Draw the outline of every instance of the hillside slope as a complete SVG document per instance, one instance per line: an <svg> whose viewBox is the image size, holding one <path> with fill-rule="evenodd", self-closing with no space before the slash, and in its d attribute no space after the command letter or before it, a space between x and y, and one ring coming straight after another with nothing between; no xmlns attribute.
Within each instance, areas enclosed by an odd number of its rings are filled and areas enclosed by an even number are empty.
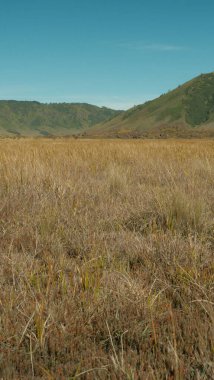
<svg viewBox="0 0 214 380"><path fill-rule="evenodd" d="M103 107L102 108L88 104L73 103L51 104L43 104L38 102L22 101L15 101L0 101L0 136L35 136L40 135L44 136L53 135L71 135L87 129L98 123L108 120L118 114L120 112Z"/></svg>
<svg viewBox="0 0 214 380"><path fill-rule="evenodd" d="M214 73L204 74L167 93L152 101L146 102L145 104L137 106L116 117L109 121L102 123L89 131L89 135L108 137L154 137L158 138L165 137L214 137Z"/></svg>

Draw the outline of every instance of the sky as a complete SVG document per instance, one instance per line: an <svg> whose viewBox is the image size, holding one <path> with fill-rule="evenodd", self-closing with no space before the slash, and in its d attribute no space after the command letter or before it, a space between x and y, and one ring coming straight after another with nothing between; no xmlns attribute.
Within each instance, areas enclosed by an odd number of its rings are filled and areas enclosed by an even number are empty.
<svg viewBox="0 0 214 380"><path fill-rule="evenodd" d="M131 0L26 0L1 0L0 5L0 99L35 100L47 103L52 102L83 102L120 109L126 109L154 98L174 88L199 74L214 71L214 30L213 26L214 0Z"/></svg>

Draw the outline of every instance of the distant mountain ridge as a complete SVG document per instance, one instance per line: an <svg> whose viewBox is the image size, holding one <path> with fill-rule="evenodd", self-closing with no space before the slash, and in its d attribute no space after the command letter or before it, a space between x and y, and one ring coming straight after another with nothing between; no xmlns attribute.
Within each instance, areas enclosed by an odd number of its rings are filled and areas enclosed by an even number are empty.
<svg viewBox="0 0 214 380"><path fill-rule="evenodd" d="M195 137L214 137L214 73L210 73L201 75L156 99L134 107L110 120L92 128L88 133L89 136L100 137L136 137L155 138L178 137L188 138Z"/></svg>
<svg viewBox="0 0 214 380"><path fill-rule="evenodd" d="M33 101L0 100L0 136L65 136L75 134L84 131L98 123L108 120L122 112L103 107L99 107L85 103L57 103L45 104Z"/></svg>
<svg viewBox="0 0 214 380"><path fill-rule="evenodd" d="M100 107L84 103L57 103L45 104L34 101L24 101L4 100L0 101L0 136L62 136L77 135L80 137L91 137L106 138L110 137L129 138L166 138L171 137L180 138L189 138L214 137L214 73L201 74L201 75L165 94L156 99L134 107L125 112L113 110L105 107Z"/></svg>

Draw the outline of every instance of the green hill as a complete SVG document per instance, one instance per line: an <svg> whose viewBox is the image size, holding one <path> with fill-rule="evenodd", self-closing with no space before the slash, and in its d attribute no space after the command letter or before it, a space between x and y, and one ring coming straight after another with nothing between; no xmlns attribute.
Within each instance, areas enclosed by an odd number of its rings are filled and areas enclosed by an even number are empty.
<svg viewBox="0 0 214 380"><path fill-rule="evenodd" d="M204 74L167 93L152 101L146 102L145 104L137 106L121 114L114 118L95 127L90 130L89 135L108 137L147 137L149 138L180 137L188 138L193 137L214 137L214 73Z"/></svg>
<svg viewBox="0 0 214 380"><path fill-rule="evenodd" d="M98 123L108 120L121 112L103 107L99 107L88 104L84 104L74 103L70 104L66 103L56 104L43 104L38 102L22 101L6 101L2 100L0 103L0 136L39 136L58 135L62 136L75 134L84 131Z"/></svg>

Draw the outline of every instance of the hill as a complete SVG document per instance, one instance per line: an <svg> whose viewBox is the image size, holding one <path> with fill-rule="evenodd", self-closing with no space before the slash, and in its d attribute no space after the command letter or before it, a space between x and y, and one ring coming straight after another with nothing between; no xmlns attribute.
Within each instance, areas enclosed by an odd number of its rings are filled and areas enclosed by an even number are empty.
<svg viewBox="0 0 214 380"><path fill-rule="evenodd" d="M108 137L146 137L150 138L181 137L214 137L214 73L204 74L163 95L156 99L135 107L125 112L118 115L114 118L95 127L90 130L89 135Z"/></svg>
<svg viewBox="0 0 214 380"><path fill-rule="evenodd" d="M120 112L104 107L99 107L84 103L83 104L79 103L44 104L33 101L5 101L3 99L0 103L0 136L39 136L58 135L62 136L76 134L93 126L98 123L108 120L118 114Z"/></svg>

